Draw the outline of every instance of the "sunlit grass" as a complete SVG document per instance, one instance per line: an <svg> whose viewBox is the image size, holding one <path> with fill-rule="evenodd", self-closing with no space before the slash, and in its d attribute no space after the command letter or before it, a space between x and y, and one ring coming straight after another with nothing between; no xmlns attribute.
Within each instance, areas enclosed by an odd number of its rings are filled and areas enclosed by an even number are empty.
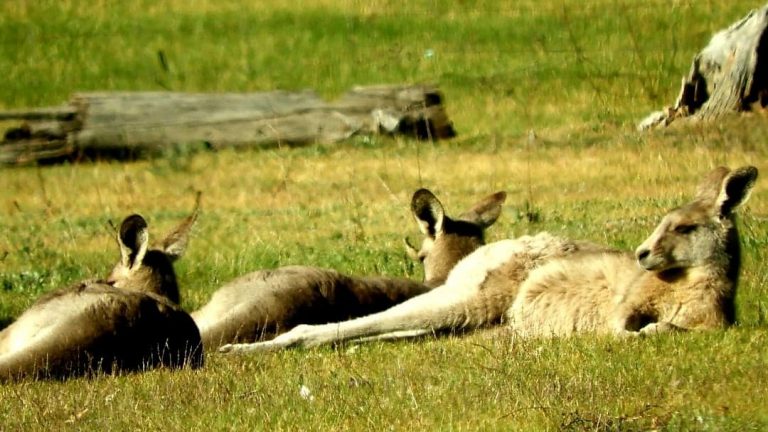
<svg viewBox="0 0 768 432"><path fill-rule="evenodd" d="M438 82L460 137L443 144L361 137L339 145L243 152L170 152L165 158L120 164L104 162L2 170L0 181L0 323L8 323L43 292L88 277L105 276L119 255L108 224L137 211L149 220L151 240L158 240L193 208L195 191L202 191L202 213L188 251L177 267L185 309L200 307L220 284L251 270L293 264L324 266L355 274L383 274L421 278L420 270L404 256L401 237L418 235L407 206L416 188L430 187L454 215L489 193L501 189L510 193L502 217L488 233L489 241L544 230L632 249L646 237L664 211L690 198L700 177L714 166L754 164L766 174L768 126L761 115L641 135L633 129L637 119L673 100L679 78L712 33L756 6L745 2L553 1L410 2L333 0L253 2L236 1L72 1L0 2L0 70L4 71L0 107L55 106L80 90L250 91L311 88L330 98L357 84ZM762 429L768 424L768 414L761 403L768 379L764 353L766 344L768 203L761 179L740 219L745 257L737 303L740 325L731 331L626 342L588 337L540 341L515 340L503 330L418 342L301 350L258 356L231 357L209 354L206 369L55 382L27 382L0 387L1 429L336 430L706 430ZM312 391L313 401L300 397L301 385ZM158 61L159 50L168 58L167 70Z"/></svg>
<svg viewBox="0 0 768 432"><path fill-rule="evenodd" d="M469 133L488 132L487 124L493 124L495 133L518 135L527 129L567 125L623 125L673 99L677 92L672 78L686 74L692 56L718 27L743 15L747 2L711 2L704 17L698 2L676 2L669 10L668 3L596 0L578 3L522 1L510 6L496 1L459 3L446 1L412 2L311 1L296 7L290 2L245 2L234 0L218 2L107 2L6 2L0 6L0 66L9 73L0 93L0 106L13 107L60 104L75 90L108 90L247 91L312 88L331 98L354 85L387 82L437 82L445 89L460 130ZM165 58L165 66L159 60L160 51Z"/></svg>

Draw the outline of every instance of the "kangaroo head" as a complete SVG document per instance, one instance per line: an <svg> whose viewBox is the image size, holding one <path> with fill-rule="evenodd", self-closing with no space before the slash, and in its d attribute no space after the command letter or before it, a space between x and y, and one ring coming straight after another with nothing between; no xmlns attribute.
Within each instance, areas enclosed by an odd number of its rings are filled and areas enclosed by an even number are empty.
<svg viewBox="0 0 768 432"><path fill-rule="evenodd" d="M411 246L406 238L406 250L411 257L422 262L424 269L424 281L427 286L438 286L444 282L452 268L463 258L484 244L484 229L492 225L500 215L502 205L506 198L506 192L498 192L486 197L456 219L446 216L443 206L433 193L426 189L419 189L414 193L411 203L411 211L421 231L425 237L419 250Z"/></svg>
<svg viewBox="0 0 768 432"><path fill-rule="evenodd" d="M722 268L730 279L736 282L740 260L740 253L738 235L734 220L734 211L742 204L747 201L758 174L757 168L750 166L745 166L732 171L724 167L716 168L699 184L695 198L687 204L671 211L666 215L648 239L636 249L636 257L640 265L646 270L660 272L712 265Z"/></svg>
<svg viewBox="0 0 768 432"><path fill-rule="evenodd" d="M180 303L180 296L177 282L172 263L182 256L186 249L190 232L197 218L199 211L199 198L195 210L164 239L160 247L156 248L148 248L149 240L147 224L143 217L137 214L131 215L124 219L117 233L117 239L121 254L121 260L116 264L108 278L108 283L120 288L153 293L163 296L175 303Z"/></svg>

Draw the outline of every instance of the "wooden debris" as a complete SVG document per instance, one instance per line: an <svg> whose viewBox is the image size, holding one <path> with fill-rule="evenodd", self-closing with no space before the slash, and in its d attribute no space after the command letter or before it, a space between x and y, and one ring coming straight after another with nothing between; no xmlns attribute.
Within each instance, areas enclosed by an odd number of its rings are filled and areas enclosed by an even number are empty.
<svg viewBox="0 0 768 432"><path fill-rule="evenodd" d="M709 121L714 120L726 114L764 108L768 102L768 77L766 73L766 61L768 61L768 47L762 44L768 22L768 4L762 8L750 11L746 16L726 29L716 33L705 48L695 56L689 74L683 78L680 93L674 105L651 114L638 124L638 129L643 130L664 127L679 119L690 121Z"/></svg>
<svg viewBox="0 0 768 432"><path fill-rule="evenodd" d="M422 139L443 139L455 136L455 132L444 110L440 91L434 86L369 86L354 88L333 103L327 103L310 91L293 92L277 91L241 94L233 93L102 92L74 94L67 106L0 112L0 120L21 120L21 125L7 131L0 145L0 164L22 164L94 157L129 158L160 154L166 149L247 147L296 146L318 143L334 143L359 134L376 134L407 135Z"/></svg>

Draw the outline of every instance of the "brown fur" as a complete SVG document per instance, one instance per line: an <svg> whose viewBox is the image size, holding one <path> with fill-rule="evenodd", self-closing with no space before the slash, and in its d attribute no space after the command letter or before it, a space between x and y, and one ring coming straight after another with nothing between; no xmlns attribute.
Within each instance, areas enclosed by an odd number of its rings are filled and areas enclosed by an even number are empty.
<svg viewBox="0 0 768 432"><path fill-rule="evenodd" d="M433 286L442 283L455 263L484 243L483 229L496 222L506 195L502 192L490 195L456 219L446 216L442 205L431 192L421 189L413 195L411 210L425 237L421 250L411 249L411 255L424 264L425 282L421 283L404 279L381 277L357 277L344 275L334 270L302 266L291 266L259 271L235 279L218 290L204 307L192 314L200 329L206 349L215 348L225 343L250 342L271 338L300 324L315 324L339 321L380 311L427 291Z"/></svg>
<svg viewBox="0 0 768 432"><path fill-rule="evenodd" d="M201 367L203 363L200 334L192 318L177 306L178 288L171 262L182 254L190 228L196 217L196 210L172 235L180 236L174 241L166 242L163 250L148 250L146 224L142 216L132 215L125 219L121 225L118 237L122 258L107 281L89 280L43 295L11 325L0 332L0 380L16 379L25 377L61 379L100 372L108 373L143 370L160 366L173 367ZM174 299L165 297L170 293Z"/></svg>

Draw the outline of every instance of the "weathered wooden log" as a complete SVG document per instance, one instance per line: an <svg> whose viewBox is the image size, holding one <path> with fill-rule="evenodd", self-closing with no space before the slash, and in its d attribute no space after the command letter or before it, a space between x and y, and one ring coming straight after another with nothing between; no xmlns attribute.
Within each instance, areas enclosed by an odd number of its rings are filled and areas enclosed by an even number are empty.
<svg viewBox="0 0 768 432"><path fill-rule="evenodd" d="M764 108L768 102L768 48L764 40L768 23L768 4L762 8L750 11L746 16L726 29L715 34L705 48L695 56L690 70L687 76L683 77L680 93L674 105L665 108L661 111L653 113L640 122L637 129L642 130L667 126L677 119L712 121L726 114Z"/></svg>
<svg viewBox="0 0 768 432"><path fill-rule="evenodd" d="M277 91L252 94L194 94L157 92L127 93L91 93L75 94L72 103L83 112L83 128L71 137L76 147L86 149L124 150L157 152L170 145L177 147L196 142L205 142L214 148L245 146L258 146L272 143L294 145L317 141L322 142L344 139L359 129L356 124L345 125L339 116L333 116L324 102L311 91L294 93Z"/></svg>
<svg viewBox="0 0 768 432"><path fill-rule="evenodd" d="M25 120L22 125L6 132L4 141L0 145L0 163L17 164L64 157L73 158L79 155L117 157L153 155L170 148L199 147L203 143L207 148L288 146L337 142L358 134L380 133L410 135L422 139L441 139L453 137L455 133L442 105L442 96L437 88L430 86L371 86L354 88L334 103L327 103L310 91L293 92L277 91L244 94L226 93L114 92L79 93L73 95L68 106L56 110L48 109L0 112L0 118ZM41 147L41 142L47 142L47 146Z"/></svg>
<svg viewBox="0 0 768 432"><path fill-rule="evenodd" d="M33 138L21 141L3 144L0 148L0 164L9 165L22 165L36 162L57 160L73 154L74 150L69 143L64 140L52 140Z"/></svg>
<svg viewBox="0 0 768 432"><path fill-rule="evenodd" d="M0 112L0 121L5 120L66 120L71 119L78 113L75 109L69 106L64 106L62 107L52 107L38 108L30 110L10 110Z"/></svg>

